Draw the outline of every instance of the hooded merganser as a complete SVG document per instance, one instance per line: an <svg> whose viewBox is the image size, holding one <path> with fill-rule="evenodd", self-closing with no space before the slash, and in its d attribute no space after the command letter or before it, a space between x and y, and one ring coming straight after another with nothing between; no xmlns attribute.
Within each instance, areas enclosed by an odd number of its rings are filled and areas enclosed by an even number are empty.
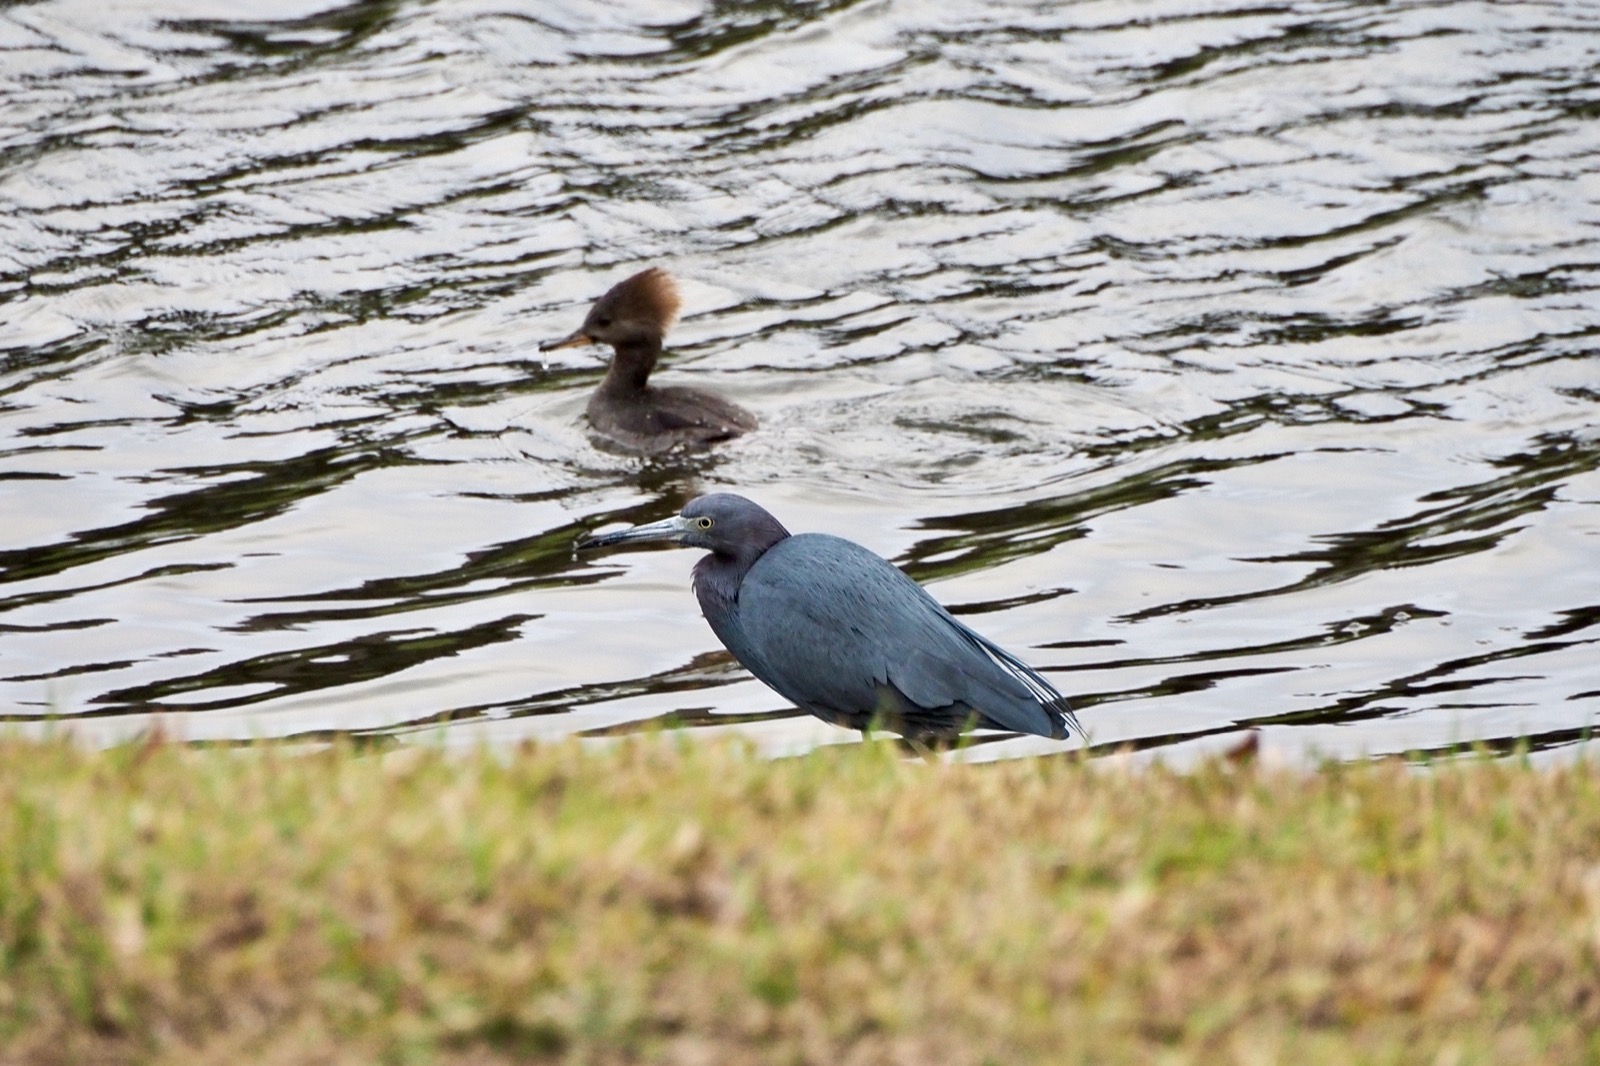
<svg viewBox="0 0 1600 1066"><path fill-rule="evenodd" d="M756 428L757 420L750 412L714 394L680 387L649 386L648 379L661 353L664 334L676 319L681 301L675 281L664 269L652 267L619 282L595 302L580 328L567 337L540 345L541 352L588 343L609 344L614 349L608 372L588 402L587 415L597 433L631 450L655 454L682 446L700 446L735 437Z"/></svg>

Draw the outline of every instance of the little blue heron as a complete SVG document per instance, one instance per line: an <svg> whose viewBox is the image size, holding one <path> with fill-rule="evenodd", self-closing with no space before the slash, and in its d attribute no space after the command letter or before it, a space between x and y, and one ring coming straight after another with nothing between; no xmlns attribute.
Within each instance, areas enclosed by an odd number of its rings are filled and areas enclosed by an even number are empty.
<svg viewBox="0 0 1600 1066"><path fill-rule="evenodd" d="M659 453L681 446L701 446L741 435L756 428L756 416L729 401L707 392L679 387L655 387L647 381L661 354L664 335L676 318L681 302L675 280L661 268L649 268L616 284L594 304L580 328L565 338L541 345L541 352L589 343L608 344L614 349L608 373L587 404L587 416L597 433L632 452Z"/></svg>
<svg viewBox="0 0 1600 1066"><path fill-rule="evenodd" d="M693 566L693 588L703 612L718 638L752 674L796 705L827 722L864 731L870 726L888 729L919 741L947 738L972 725L1062 739L1081 728L1063 696L1038 672L956 619L928 593L889 562L852 541L824 534L791 535L769 512L739 495L720 493L698 497L671 519L580 540L580 549L644 541L666 541L710 551Z"/></svg>

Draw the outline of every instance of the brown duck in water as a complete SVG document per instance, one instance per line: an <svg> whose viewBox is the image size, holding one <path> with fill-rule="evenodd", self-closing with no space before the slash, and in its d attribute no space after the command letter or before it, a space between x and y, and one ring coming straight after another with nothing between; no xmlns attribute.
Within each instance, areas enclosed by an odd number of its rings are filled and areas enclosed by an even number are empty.
<svg viewBox="0 0 1600 1066"><path fill-rule="evenodd" d="M680 387L653 387L647 381L661 354L663 337L676 318L681 302L675 280L664 270L652 267L617 283L594 304L580 328L565 338L541 345L541 352L588 343L609 344L613 351L608 373L587 404L587 415L596 433L630 450L655 454L683 446L696 447L735 437L757 428L755 415L712 393Z"/></svg>

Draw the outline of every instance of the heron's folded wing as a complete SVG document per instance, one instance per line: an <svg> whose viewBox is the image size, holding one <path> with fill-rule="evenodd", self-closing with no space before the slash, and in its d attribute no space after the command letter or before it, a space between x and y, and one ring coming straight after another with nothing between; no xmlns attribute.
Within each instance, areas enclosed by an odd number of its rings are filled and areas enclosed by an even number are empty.
<svg viewBox="0 0 1600 1066"><path fill-rule="evenodd" d="M746 575L740 586L737 614L738 637L728 645L754 674L796 704L828 716L867 713L875 706L878 686L888 681L887 665L877 635L882 627L871 594L863 588L864 579L871 586L871 566L849 552L807 543L814 536L789 538L769 550ZM869 560L889 565L861 549L856 549Z"/></svg>
<svg viewBox="0 0 1600 1066"><path fill-rule="evenodd" d="M773 547L748 573L740 587L738 617L746 649L734 649L757 676L800 706L833 712L868 713L877 705L880 685L891 684L913 704L930 710L964 704L1005 728L1057 736L1065 734L1059 718L1040 704L1061 698L1035 671L966 627L891 564L850 541L812 533L788 539Z"/></svg>

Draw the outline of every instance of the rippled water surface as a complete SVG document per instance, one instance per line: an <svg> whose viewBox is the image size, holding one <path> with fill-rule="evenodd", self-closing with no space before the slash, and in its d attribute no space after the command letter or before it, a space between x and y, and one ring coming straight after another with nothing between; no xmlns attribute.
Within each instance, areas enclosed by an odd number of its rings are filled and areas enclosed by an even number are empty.
<svg viewBox="0 0 1600 1066"><path fill-rule="evenodd" d="M62 719L97 743L162 723L189 739L349 734L470 742L626 731L664 720L747 735L770 752L854 739L793 710L732 662L700 618L687 584L694 552L646 550L574 557L583 530L662 517L708 488L749 494L794 529L838 532L893 558L979 629L1029 658L1071 696L1096 746L1186 756L1256 734L1268 752L1346 757L1527 738L1540 751L1583 743L1600 707L1600 10L1590 3L1235 3L1176 0L745 3L460 0L272 5L273 20L239 21L237 4L46 2L0 6L0 715L26 729ZM602 365L593 348L539 354L613 281L653 263L681 277L687 306L659 381L713 388L759 414L761 430L710 453L649 461L597 448L582 418ZM1039 737L984 744L986 755L1065 750Z"/></svg>

